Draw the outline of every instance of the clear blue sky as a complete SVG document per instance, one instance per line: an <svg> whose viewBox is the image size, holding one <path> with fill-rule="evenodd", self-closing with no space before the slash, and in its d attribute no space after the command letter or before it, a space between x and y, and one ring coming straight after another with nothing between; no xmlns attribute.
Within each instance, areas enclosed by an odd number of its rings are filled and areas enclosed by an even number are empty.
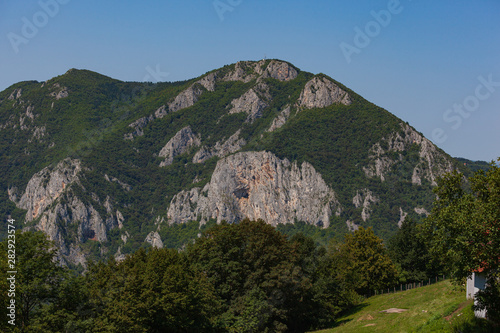
<svg viewBox="0 0 500 333"><path fill-rule="evenodd" d="M303 70L315 73L322 72L341 82L371 101L408 122L452 156L491 161L500 155L500 0L393 0L389 1L367 0L268 1L256 0L99 1L95 0L1 0L0 8L0 91L23 79L43 81L64 73L70 68L88 69L125 81L143 81L151 68L170 73L161 80L172 81L188 79L239 60L258 60L264 57L287 60ZM371 12L390 14L380 16L378 23Z"/></svg>

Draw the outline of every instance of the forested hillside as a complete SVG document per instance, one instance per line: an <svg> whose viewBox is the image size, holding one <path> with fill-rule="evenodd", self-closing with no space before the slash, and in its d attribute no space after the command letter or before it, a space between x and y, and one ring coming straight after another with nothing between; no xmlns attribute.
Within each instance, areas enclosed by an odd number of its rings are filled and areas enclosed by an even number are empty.
<svg viewBox="0 0 500 333"><path fill-rule="evenodd" d="M377 236L387 239L395 233L405 218L420 220L429 214L434 196L432 188L443 173L456 169L468 174L468 168L439 149L407 123L364 99L353 91L325 75L304 72L286 62L278 60L239 61L184 82L147 83L123 82L89 71L73 69L62 75L44 82L29 81L16 84L0 93L0 180L0 210L3 218L13 217L18 228L44 231L59 249L58 259L64 264L84 270L88 259L115 257L120 260L137 249L151 246L180 248L191 242L206 224L261 219L291 234L308 228L318 243L326 244L330 238L342 239L344 233L371 226ZM5 237L7 229L3 226L0 236Z"/></svg>

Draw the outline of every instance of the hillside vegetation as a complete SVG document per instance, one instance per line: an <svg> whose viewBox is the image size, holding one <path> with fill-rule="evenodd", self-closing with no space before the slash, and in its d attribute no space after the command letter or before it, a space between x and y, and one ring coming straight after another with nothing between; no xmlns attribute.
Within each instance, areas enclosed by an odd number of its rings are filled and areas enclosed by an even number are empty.
<svg viewBox="0 0 500 333"><path fill-rule="evenodd" d="M378 332L382 333L411 332L495 332L485 320L475 319L472 307L472 300L466 301L464 288L453 285L448 279L431 285L406 291L374 296L367 299L362 303L342 316L338 318L333 328L314 332L321 333ZM381 312L392 308L407 310L399 313L391 313Z"/></svg>
<svg viewBox="0 0 500 333"><path fill-rule="evenodd" d="M429 214L434 196L432 189L440 175L455 168L466 174L470 171L437 147L408 124L326 75L304 72L287 62L275 60L243 61L222 67L188 81L156 83L122 82L91 71L74 69L44 82L30 81L17 83L0 93L0 214L3 219L13 218L18 229L27 228L44 231L60 250L59 262L83 270L88 260L122 256L153 244L179 248L192 241L198 233L194 226L223 221L236 222L244 218L261 219L291 234L305 230L322 244L360 227L372 227L376 235L386 240L394 234L405 217L419 221ZM5 224L1 224L0 240L6 237ZM318 233L307 227L320 227L324 230Z"/></svg>

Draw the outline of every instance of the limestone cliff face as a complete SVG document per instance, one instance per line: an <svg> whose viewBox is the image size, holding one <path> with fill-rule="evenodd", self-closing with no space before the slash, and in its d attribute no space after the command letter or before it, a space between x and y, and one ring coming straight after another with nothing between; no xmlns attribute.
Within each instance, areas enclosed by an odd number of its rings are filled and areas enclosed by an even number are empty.
<svg viewBox="0 0 500 333"><path fill-rule="evenodd" d="M287 81L295 79L299 72L291 65L283 61L275 60L271 60L267 66L265 66L266 62L265 59L257 62L247 61L236 62L234 70L225 75L222 79L225 81L237 81L248 82L254 79L262 79L270 77L282 81Z"/></svg>
<svg viewBox="0 0 500 333"><path fill-rule="evenodd" d="M384 181L386 176L394 165L401 162L402 158L401 153L398 160L391 157L391 153L396 153L411 149L412 145L415 145L419 151L419 161L414 167L411 182L416 185L422 185L422 179L428 180L433 186L437 184L436 179L445 173L453 170L453 166L450 159L445 157L444 153L440 152L434 144L417 132L407 124L401 123L402 131L395 132L374 145L370 150L370 157L371 161L369 165L363 168L364 172L367 177L380 177L381 181Z"/></svg>
<svg viewBox="0 0 500 333"><path fill-rule="evenodd" d="M257 94L254 89L250 89L244 94L240 97L236 99L231 102L231 108L229 112L231 114L243 112L248 114L246 121L252 123L256 118L260 118L262 115L263 109L268 106Z"/></svg>
<svg viewBox="0 0 500 333"><path fill-rule="evenodd" d="M68 158L51 167L47 167L32 176L24 192L17 202L17 196L11 195L18 207L27 210L25 221L34 223L30 228L42 231L53 241L59 250L58 258L61 263L81 264L85 267L86 258L81 246L83 242L92 241L102 243L107 241L107 232L123 223L123 217L119 211L114 211L112 201L108 196L102 203L95 193L91 193L92 202L85 202L74 193L71 186L80 186L79 177L84 170L79 160ZM101 206L106 210L106 214L102 215L95 205ZM106 175L107 180L113 181Z"/></svg>
<svg viewBox="0 0 500 333"><path fill-rule="evenodd" d="M107 241L107 232L111 229L116 227L118 223L111 206L108 201L108 211L106 216L102 216L96 209L93 204L85 203L70 190L61 195L63 200L57 200L53 206L43 212L40 217L34 228L47 234L50 240L54 241L59 250L59 260L63 263L81 264L85 267L86 257L80 245L85 242L96 242L103 243Z"/></svg>
<svg viewBox="0 0 500 333"><path fill-rule="evenodd" d="M340 103L346 105L351 105L351 100L347 92L343 90L330 80L325 77L315 77L308 82L307 82L297 102L298 106L303 107L308 109L313 108L321 108L329 106L336 103Z"/></svg>
<svg viewBox="0 0 500 333"><path fill-rule="evenodd" d="M165 160L160 163L160 167L165 166L172 164L174 157L182 154L188 151L191 147L198 146L201 144L200 136L193 133L190 126L188 126L183 128L173 136L157 155L160 157L165 157Z"/></svg>
<svg viewBox="0 0 500 333"><path fill-rule="evenodd" d="M199 97L203 93L203 89L197 84L194 84L182 92L177 96L175 98L172 102L168 103L169 111L174 112L191 106L198 101Z"/></svg>
<svg viewBox="0 0 500 333"><path fill-rule="evenodd" d="M358 190L356 194L353 199L353 203L356 208L363 207L361 214L361 217L363 221L367 221L369 219L371 211L370 205L379 201L377 197L374 196L372 192L368 189L364 189L360 191Z"/></svg>
<svg viewBox="0 0 500 333"><path fill-rule="evenodd" d="M401 228L403 223L405 219L408 214L408 213L403 211L402 207L400 207L399 210L400 214L400 218L397 224L398 224L398 227Z"/></svg>
<svg viewBox="0 0 500 333"><path fill-rule="evenodd" d="M8 100L20 99L20 98L22 95L22 88L17 88L12 91L8 98Z"/></svg>
<svg viewBox="0 0 500 333"><path fill-rule="evenodd" d="M216 82L218 78L217 72L213 72L205 76L201 79L196 82L200 84L203 86L203 87L209 91L214 91L215 89Z"/></svg>
<svg viewBox="0 0 500 333"><path fill-rule="evenodd" d="M430 215L430 214L425 208L421 207L415 207L414 210L417 214L421 215L425 215L426 217Z"/></svg>
<svg viewBox="0 0 500 333"><path fill-rule="evenodd" d="M282 81L287 81L292 80L296 78L298 74L297 70L285 62L281 61L272 60L268 65L262 74L264 78L269 77Z"/></svg>
<svg viewBox="0 0 500 333"><path fill-rule="evenodd" d="M77 180L77 176L81 169L81 164L79 160L70 159L66 159L61 162L53 169L47 167L34 175L28 183L25 191L17 204L18 208L27 209L26 220L31 221L40 216L41 213L59 197L67 185Z"/></svg>
<svg viewBox="0 0 500 333"><path fill-rule="evenodd" d="M150 243L152 247L161 248L163 248L163 243L159 234L155 231L151 231L147 236L145 240L145 242Z"/></svg>
<svg viewBox="0 0 500 333"><path fill-rule="evenodd" d="M205 90L210 91L215 91L215 86L218 78L217 71L209 74L198 80L178 95L168 104L168 108L170 112L175 112L193 105L199 100L199 98Z"/></svg>
<svg viewBox="0 0 500 333"><path fill-rule="evenodd" d="M211 73L198 80L180 93L167 104L160 107L153 114L141 118L128 125L134 129L134 132L125 134L123 139L129 140L133 140L134 137L144 135L143 128L156 119L161 119L169 113L178 111L194 105L205 90L202 88L204 88L208 91L214 91L217 78L217 72Z"/></svg>
<svg viewBox="0 0 500 333"><path fill-rule="evenodd" d="M282 110L277 117L273 119L273 121L271 125L267 131L271 132L281 127L286 123L290 116L291 111L290 106L288 106Z"/></svg>
<svg viewBox="0 0 500 333"><path fill-rule="evenodd" d="M243 147L246 143L245 139L239 138L241 131L242 130L238 130L225 141L219 141L212 147L203 146L194 156L192 162L195 163L202 163L214 156L217 156L221 158L237 151Z"/></svg>
<svg viewBox="0 0 500 333"><path fill-rule="evenodd" d="M3 145L4 161L19 160L31 165L41 165L40 155L44 155L55 164L38 172L27 182L22 172L27 169L4 163L3 189L17 206L26 211L25 228L43 230L59 249L61 262L85 265L86 255L114 256L120 260L143 241L157 247L170 240L159 238L168 223L181 223L191 220L237 221L244 218L262 219L271 224L292 223L298 220L325 227L331 223L353 231L359 227L372 225L377 232L391 233L405 217L418 218L429 214L432 198L431 187L443 173L451 170L456 163L419 133L387 112L372 105L351 91L323 74L300 73L292 64L278 60L242 61L207 73L186 83L148 85L148 93L127 106L127 117L109 117L108 105L116 105L117 92L107 77L94 89L99 76L75 73L78 85L73 84L72 78L20 84L0 94L0 130L13 141ZM55 158L67 155L66 148L84 146L91 145L93 154L80 154L81 160L70 158L55 163ZM315 126L315 113L308 109L327 107L320 113L337 128ZM78 122L88 115L77 106L102 99L87 123ZM114 124L97 130L99 137L81 130L101 120L105 125L110 118ZM73 94L80 83L93 87L88 94ZM55 125L50 121L67 122L56 136L49 132ZM193 159L174 166L173 161L188 155ZM290 162L273 154L308 162ZM350 179L335 176L351 172L355 176ZM371 127L380 123L387 125L371 132ZM323 177L310 163L321 166ZM68 142L57 142L58 137L69 138ZM123 93L134 85L123 84ZM127 140L116 146L116 138ZM164 203L165 195L172 199ZM403 200L395 196L401 192Z"/></svg>
<svg viewBox="0 0 500 333"><path fill-rule="evenodd" d="M273 225L280 223L293 223L296 219L312 224L327 227L332 214L340 214L341 208L335 193L309 163L305 162L300 166L295 163L290 163L287 159L281 160L271 153L267 152L243 152L226 157L218 162L210 182L203 188L194 188L189 191L181 191L172 199L168 212L169 223L177 223L186 222L190 220L214 218L219 222L223 220L234 222L246 217L253 219L262 219Z"/></svg>
<svg viewBox="0 0 500 333"><path fill-rule="evenodd" d="M143 129L147 124L155 119L156 118L152 115L149 116L140 118L128 125L134 129L134 132L126 134L125 134L124 138L127 139L131 140L135 137L144 135Z"/></svg>

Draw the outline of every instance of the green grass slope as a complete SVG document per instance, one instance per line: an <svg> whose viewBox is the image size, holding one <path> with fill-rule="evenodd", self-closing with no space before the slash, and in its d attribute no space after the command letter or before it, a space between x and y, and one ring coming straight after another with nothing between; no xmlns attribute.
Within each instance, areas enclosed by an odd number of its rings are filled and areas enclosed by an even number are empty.
<svg viewBox="0 0 500 333"><path fill-rule="evenodd" d="M402 332L495 332L494 328L488 326L487 321L474 318L472 307L472 301L466 301L465 290L452 284L447 280L432 285L405 291L371 297L351 311L338 319L336 327L316 332L320 333L371 332L385 332L389 333ZM381 311L392 308L407 309L400 313L386 313Z"/></svg>

